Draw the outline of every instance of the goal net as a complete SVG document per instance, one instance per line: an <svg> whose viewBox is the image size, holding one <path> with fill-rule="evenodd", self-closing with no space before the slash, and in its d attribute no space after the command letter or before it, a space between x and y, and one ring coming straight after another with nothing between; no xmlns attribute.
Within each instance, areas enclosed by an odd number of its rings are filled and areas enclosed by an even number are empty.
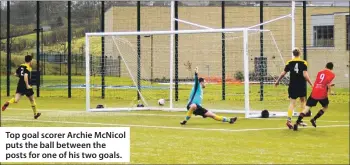
<svg viewBox="0 0 350 165"><path fill-rule="evenodd" d="M163 31L120 32L86 33L86 60L86 76L86 111L126 111L149 110L186 111L189 96L194 83L194 68L199 67L199 76L204 78L207 84L204 90L203 107L215 112L232 113L244 113L246 117L261 117L261 111L267 109L270 113L270 117L287 116L285 108L288 103L288 96L287 87L289 80L288 75L282 80L279 87L274 87L274 83L284 68L286 60L283 56L290 56L293 43L290 30L291 22L290 14L262 23L265 30L259 30L261 24L238 28L214 29L202 27L188 28L192 30ZM101 41L102 36L105 41L104 57L93 54L91 50L96 41ZM159 99L165 99L165 104L159 104ZM284 28L277 28L282 24ZM283 42L280 40L288 40Z"/></svg>
<svg viewBox="0 0 350 165"><path fill-rule="evenodd" d="M231 29L219 29L211 31L220 31L209 33L207 29L202 33L196 33L196 30L191 30L189 34L182 34L179 30L179 48L177 58L172 61L170 59L170 42L169 31L164 34L150 34L153 32L144 32L144 34L151 35L153 44L151 47L142 41L141 50L137 48L138 42L135 36L124 36L119 33L103 34L106 42L105 58L97 57L89 53L89 46L85 47L88 55L86 69L87 110L92 111L148 110L167 110L172 111L177 110L181 111L185 109L194 80L194 68L199 66L199 76L205 78L207 84L204 90L203 106L211 110L230 113L247 113L247 115L258 114L263 109L274 111L283 110L275 103L287 99L286 81L282 81L280 88L274 88L273 84L284 67L284 61L281 55L281 51L276 43L271 31L267 30ZM230 31L234 32L225 33L225 59L223 59L222 46L222 31ZM264 50L263 57L260 51L260 41L259 37L261 33L265 34L264 41ZM87 46L93 38L98 36L87 36ZM159 105L158 99L165 99L165 105ZM223 60L225 64L225 72L222 67ZM104 108L96 108L100 103ZM103 90L105 98L101 99ZM223 72L226 74L223 82ZM174 71L169 72L172 66Z"/></svg>

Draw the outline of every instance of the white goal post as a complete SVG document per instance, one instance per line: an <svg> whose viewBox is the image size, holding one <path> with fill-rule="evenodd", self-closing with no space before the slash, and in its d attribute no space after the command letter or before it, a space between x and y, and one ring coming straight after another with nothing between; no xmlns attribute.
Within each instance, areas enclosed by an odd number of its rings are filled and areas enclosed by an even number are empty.
<svg viewBox="0 0 350 165"><path fill-rule="evenodd" d="M172 1L171 16L171 29L168 31L143 31L135 32L106 32L86 33L85 38L85 59L86 74L85 78L86 98L86 111L92 112L129 111L152 110L177 111L186 111L184 103L183 108L174 106L173 90L174 86L174 82L173 78L174 72L174 34L180 35L217 34L241 34L242 39L237 41L242 45L242 56L244 84L244 105L242 109L230 108L210 108L209 111L224 113L242 113L247 118L261 117L261 111L263 110L252 109L250 104L250 83L251 85L250 76L251 63L250 65L249 35L258 32L267 32L271 37L271 41L276 53L280 55L281 53L271 31L266 29L262 30L254 28L282 19L291 18L292 22L292 37L291 48L294 49L295 41L294 42L295 29L294 16L295 4L293 0L292 5L292 10L291 14L285 15L265 22L257 25L239 28L216 29L193 23L192 24L199 27L205 28L206 29L186 30L174 30L174 21L180 21L184 23L191 23L186 21L174 18L173 9L174 1ZM121 62L126 66L126 69L132 81L132 83L140 98L139 100L145 105L142 107L138 107L132 106L95 108L91 103L91 95L93 83L91 83L91 73L92 61L86 59L91 59L90 44L90 37L108 37L116 48L118 54L121 58ZM129 36L170 36L169 51L169 80L168 87L169 93L167 106L155 106L147 104L147 99L143 96L143 92L138 89L138 83L134 74L135 70L131 69L129 55L137 51L127 39L123 38ZM270 117L278 117L287 116L287 111L270 111ZM279 59L280 64L277 67L283 66L284 62L283 58ZM128 53L125 49L120 47L128 47ZM227 37L230 39L234 39L234 37ZM294 115L298 115L295 112Z"/></svg>

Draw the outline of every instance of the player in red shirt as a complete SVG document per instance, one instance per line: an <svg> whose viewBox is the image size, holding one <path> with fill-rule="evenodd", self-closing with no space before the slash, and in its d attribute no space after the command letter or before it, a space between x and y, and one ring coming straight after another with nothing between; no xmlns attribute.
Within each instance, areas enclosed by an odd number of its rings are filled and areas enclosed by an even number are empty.
<svg viewBox="0 0 350 165"><path fill-rule="evenodd" d="M306 113L310 111L311 107L316 106L316 105L319 101L323 108L313 117L310 121L315 128L316 126L316 120L323 115L326 110L327 110L329 102L328 97L328 92L332 91L330 90L332 82L336 75L332 72L333 68L333 64L334 63L330 62L326 64L326 68L318 72L316 79L313 86L312 92L310 96L307 101L306 106L303 112L299 115L298 119L294 125L294 131L298 130L298 125L302 120Z"/></svg>

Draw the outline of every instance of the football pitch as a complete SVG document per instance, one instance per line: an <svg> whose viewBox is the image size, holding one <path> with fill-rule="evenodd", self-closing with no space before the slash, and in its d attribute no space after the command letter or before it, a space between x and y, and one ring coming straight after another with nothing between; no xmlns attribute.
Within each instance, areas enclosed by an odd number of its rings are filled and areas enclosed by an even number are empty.
<svg viewBox="0 0 350 165"><path fill-rule="evenodd" d="M180 126L179 122L184 118L185 112L143 111L133 112L85 112L84 107L84 98L77 98L43 97L37 98L38 110L43 114L38 120L34 120L29 101L23 98L19 104L13 105L1 114L1 127L122 127L131 127L131 164L138 164L254 164L349 164L349 102L332 103L332 100L336 100L345 95L336 95L331 97L330 109L317 121L318 127L314 129L309 122L310 118L303 118L310 125L296 132L286 128L284 118L254 119L246 119L240 114L219 114L225 116L239 116L238 121L233 125L199 117L192 117L187 126ZM311 110L314 115L320 109L319 105ZM276 103L287 108L288 101ZM2 103L10 98L2 96Z"/></svg>

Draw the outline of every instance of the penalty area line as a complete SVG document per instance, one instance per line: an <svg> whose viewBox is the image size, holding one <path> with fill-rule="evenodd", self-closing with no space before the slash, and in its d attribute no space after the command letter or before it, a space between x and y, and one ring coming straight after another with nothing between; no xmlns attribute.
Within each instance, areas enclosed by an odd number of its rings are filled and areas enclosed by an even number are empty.
<svg viewBox="0 0 350 165"><path fill-rule="evenodd" d="M165 129L186 130L211 131L215 131L232 132L243 132L254 131L275 130L279 130L288 129L284 127L268 128L261 128L241 129L226 129L206 128L190 128L185 126L179 127L164 126L144 125L124 124L103 123L94 123L88 122L90 123L82 122L65 121L45 120L34 120L15 118L2 118L2 121L11 121L32 122L49 123L70 124L93 125L98 126L111 126L132 127L146 128ZM325 125L323 126L319 126L316 128L325 128L344 127L349 127L349 125ZM303 129L314 128L312 127L300 127Z"/></svg>

